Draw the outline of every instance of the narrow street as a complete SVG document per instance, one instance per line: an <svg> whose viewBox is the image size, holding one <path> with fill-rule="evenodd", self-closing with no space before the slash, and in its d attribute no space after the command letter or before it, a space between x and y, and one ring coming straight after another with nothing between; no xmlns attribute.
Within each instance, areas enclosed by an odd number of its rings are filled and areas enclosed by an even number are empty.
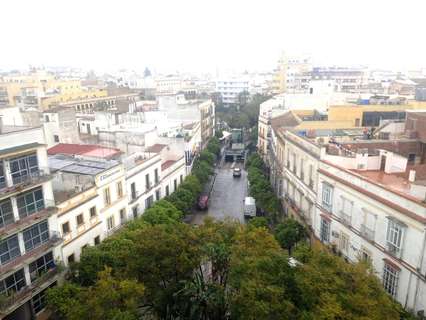
<svg viewBox="0 0 426 320"><path fill-rule="evenodd" d="M242 222L244 222L243 207L243 202L247 192L247 174L243 167L243 163L227 163L222 160L215 171L215 176L212 177L213 185L208 184L205 191L207 194L211 188L209 199L209 206L207 211L196 211L190 221L193 224L200 224L207 217L211 217L215 219L220 220L228 218ZM240 167L242 171L241 177L237 178L233 178L233 165Z"/></svg>

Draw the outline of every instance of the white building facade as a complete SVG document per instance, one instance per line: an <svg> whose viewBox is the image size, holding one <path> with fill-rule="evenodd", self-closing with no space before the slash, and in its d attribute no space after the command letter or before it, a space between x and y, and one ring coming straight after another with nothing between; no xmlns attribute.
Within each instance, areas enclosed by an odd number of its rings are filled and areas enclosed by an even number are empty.
<svg viewBox="0 0 426 320"><path fill-rule="evenodd" d="M364 170L379 171L384 152L377 156L364 156L358 155L354 158L347 158L335 156L325 156L325 160L321 162L318 172L318 185L317 208L313 223L315 236L322 242L330 245L340 254L350 261L366 260L370 261L377 275L382 281L385 290L406 308L415 312L424 312L426 305L426 264L425 257L426 235L426 207L423 201L415 195L408 195L404 192L397 192L391 188L392 184L383 185L363 174ZM383 175L392 175L392 170L405 162L399 157L394 157L388 153ZM418 187L407 181L408 185L425 196L426 190L424 186Z"/></svg>
<svg viewBox="0 0 426 320"><path fill-rule="evenodd" d="M216 81L216 92L220 93L222 97L222 101L224 105L231 105L238 104L238 100L239 94L245 92L249 93L249 80L242 78L230 78L226 79L220 79Z"/></svg>

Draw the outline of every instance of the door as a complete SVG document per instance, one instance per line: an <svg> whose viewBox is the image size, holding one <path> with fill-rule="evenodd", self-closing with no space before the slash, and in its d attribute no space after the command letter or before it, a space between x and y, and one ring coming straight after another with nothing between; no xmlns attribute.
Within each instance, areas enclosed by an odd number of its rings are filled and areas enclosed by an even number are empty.
<svg viewBox="0 0 426 320"><path fill-rule="evenodd" d="M386 162L386 156L384 155L380 157L382 158L381 159L380 170L383 171L385 170Z"/></svg>
<svg viewBox="0 0 426 320"><path fill-rule="evenodd" d="M87 125L87 134L91 134L91 130L89 122Z"/></svg>

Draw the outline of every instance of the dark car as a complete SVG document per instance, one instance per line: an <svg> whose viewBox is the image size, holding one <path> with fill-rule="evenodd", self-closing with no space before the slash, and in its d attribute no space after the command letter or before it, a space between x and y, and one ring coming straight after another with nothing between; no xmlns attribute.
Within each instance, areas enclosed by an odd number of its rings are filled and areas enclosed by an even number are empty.
<svg viewBox="0 0 426 320"><path fill-rule="evenodd" d="M201 195L198 200L198 202L197 204L199 209L202 210L206 210L208 207L208 202L209 198L208 195Z"/></svg>
<svg viewBox="0 0 426 320"><path fill-rule="evenodd" d="M239 168L234 168L233 171L233 177L241 177L241 169Z"/></svg>

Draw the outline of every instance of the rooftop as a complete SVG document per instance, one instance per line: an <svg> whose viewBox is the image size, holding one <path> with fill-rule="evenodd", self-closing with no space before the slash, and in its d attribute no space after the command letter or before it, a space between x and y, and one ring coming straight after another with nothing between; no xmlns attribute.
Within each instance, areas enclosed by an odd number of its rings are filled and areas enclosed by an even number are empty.
<svg viewBox="0 0 426 320"><path fill-rule="evenodd" d="M79 155L89 157L99 158L106 159L111 159L120 155L121 151L118 149L104 147L97 145L70 144L63 144L61 143L49 149L48 150L48 154L51 155L61 154L70 155Z"/></svg>
<svg viewBox="0 0 426 320"><path fill-rule="evenodd" d="M18 126L2 125L0 129L0 134L5 134L17 132L21 131L28 130L36 128L37 127L25 126Z"/></svg>
<svg viewBox="0 0 426 320"><path fill-rule="evenodd" d="M426 194L422 195L424 197L413 194L412 189L414 184L426 186L426 164L421 165L407 166L406 172L394 173L386 173L381 170L350 170L364 177L393 191L401 193L407 196L410 196L422 201L425 199ZM409 182L408 177L411 170L415 170L416 174L415 178L415 182Z"/></svg>
<svg viewBox="0 0 426 320"><path fill-rule="evenodd" d="M157 153L161 152L166 146L167 148L167 145L163 144L155 144L145 149L146 152Z"/></svg>
<svg viewBox="0 0 426 320"><path fill-rule="evenodd" d="M171 166L178 161L176 160L169 160L165 161L165 162L161 164L161 167L162 171L165 170Z"/></svg>
<svg viewBox="0 0 426 320"><path fill-rule="evenodd" d="M48 157L49 168L55 171L60 171L91 176L95 176L119 164L119 162L114 160L102 161L98 161L81 159L77 159L70 156L57 154Z"/></svg>

